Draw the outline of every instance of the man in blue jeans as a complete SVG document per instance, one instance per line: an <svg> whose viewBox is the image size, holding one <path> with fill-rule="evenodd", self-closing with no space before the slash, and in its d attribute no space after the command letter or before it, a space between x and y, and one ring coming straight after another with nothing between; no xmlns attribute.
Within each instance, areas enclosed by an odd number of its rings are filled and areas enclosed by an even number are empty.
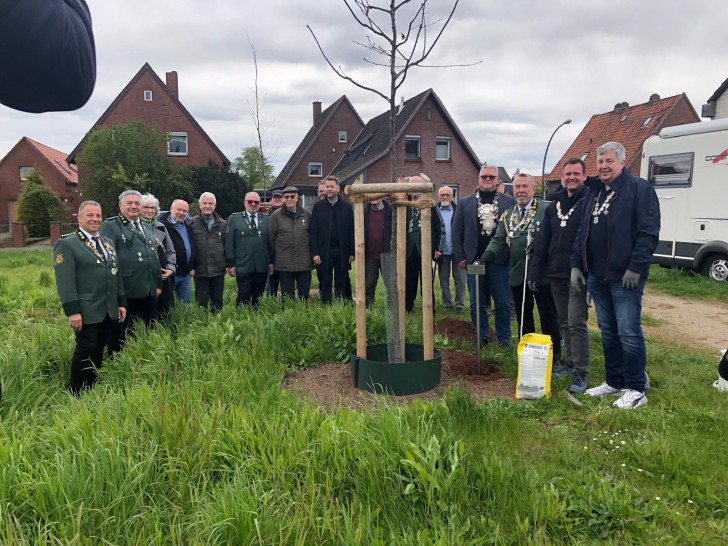
<svg viewBox="0 0 728 546"><path fill-rule="evenodd" d="M453 252L460 268L465 269L476 260L480 260L496 231L498 220L504 211L514 206L516 202L512 196L498 193L498 171L495 165L484 164L481 168L478 181L478 188L475 193L462 198L452 220L452 234ZM498 343L503 346L509 345L511 340L510 320L511 316L509 298L509 253L507 247L495 256L485 275L479 276L479 300L480 331L475 334L480 337L481 345L487 344L489 340L488 317L486 306L486 282L494 301L495 317L495 327ZM470 299L471 319L475 327L476 320L475 275L467 274L466 280Z"/></svg>
<svg viewBox="0 0 728 546"><path fill-rule="evenodd" d="M641 300L653 253L658 243L660 226L659 202L654 188L645 180L632 175L625 166L625 149L620 143L608 142L597 149L598 180L587 182L592 194L585 199L581 223L571 258L571 284L577 290L581 290L585 283L594 302L604 350L606 379L604 383L585 392L592 396L619 395L614 407L627 410L646 404L646 350L641 325ZM589 273L586 282L583 272Z"/></svg>

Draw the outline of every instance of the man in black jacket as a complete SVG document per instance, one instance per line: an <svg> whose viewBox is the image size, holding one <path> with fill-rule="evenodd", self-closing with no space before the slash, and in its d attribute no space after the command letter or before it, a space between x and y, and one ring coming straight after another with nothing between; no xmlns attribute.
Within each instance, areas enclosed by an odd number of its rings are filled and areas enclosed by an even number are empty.
<svg viewBox="0 0 728 546"><path fill-rule="evenodd" d="M341 299L345 298L346 284L344 279L350 269L350 265L354 258L354 219L352 206L339 197L340 188L338 178L334 176L330 176L325 179L326 199L320 201L314 205L312 212L310 234L310 252L317 271L322 304L330 304L332 297L332 284L337 298Z"/></svg>
<svg viewBox="0 0 728 546"><path fill-rule="evenodd" d="M552 295L557 308L559 328L565 345L566 363L554 362L553 375L557 377L574 375L569 391L573 393L584 393L587 387L590 343L587 325L588 307L585 294L574 289L570 283L570 257L581 220L583 201L589 191L584 185L586 178L586 166L580 158L569 158L564 166L561 181L563 188L551 194L551 202L546 210L541 229L536 236L528 273L528 285L531 291L536 291L540 280L545 276L549 278Z"/></svg>
<svg viewBox="0 0 728 546"><path fill-rule="evenodd" d="M176 256L176 268L174 284L175 296L184 303L189 305L191 301L191 279L195 273L194 267L196 256L196 247L195 236L191 226L191 221L187 218L189 207L186 201L179 199L173 201L169 211L159 219L166 227L175 248Z"/></svg>

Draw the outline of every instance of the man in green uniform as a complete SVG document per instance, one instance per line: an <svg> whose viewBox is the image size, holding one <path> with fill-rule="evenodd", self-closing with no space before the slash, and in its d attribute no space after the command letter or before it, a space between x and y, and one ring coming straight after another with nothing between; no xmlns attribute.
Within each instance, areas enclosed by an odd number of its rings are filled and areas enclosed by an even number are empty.
<svg viewBox="0 0 728 546"><path fill-rule="evenodd" d="M534 293L526 284L524 292L526 255L531 249L527 247L541 227L548 204L535 197L535 183L531 175L522 173L515 176L513 180L514 195L517 204L507 210L501 215L496 232L483 255L483 260L490 264L505 245L509 247L510 253L509 267L510 285L514 300L519 328L523 320L523 334L535 332L533 312L534 298L538 308L542 332L551 336L553 347L553 362L560 361L560 337L556 308L547 279L543 279ZM523 305L523 317L521 315Z"/></svg>
<svg viewBox="0 0 728 546"><path fill-rule="evenodd" d="M85 201L80 204L78 215L79 229L57 241L54 247L54 267L58 294L70 326L75 331L76 347L72 358L69 390L76 395L83 389L92 387L97 379L97 369L101 366L103 355L114 321L123 322L126 315L126 301L116 251L111 240L98 233L102 220L101 206L95 201Z"/></svg>
<svg viewBox="0 0 728 546"><path fill-rule="evenodd" d="M266 286L267 277L274 272L269 244L268 227L270 216L260 213L260 196L255 192L248 192L245 197L245 211L232 214L227 220L228 224L225 237L225 256L228 274L236 279L238 290L236 301L236 306L247 303L255 307Z"/></svg>
<svg viewBox="0 0 728 546"><path fill-rule="evenodd" d="M108 351L113 354L121 350L127 331L135 319L142 319L148 327L157 316L157 307L156 300L162 290L162 273L156 249L156 243L152 228L140 219L141 203L141 194L134 190L128 190L119 195L119 208L121 213L104 221L99 231L111 240L117 252L127 304L127 312L126 319L112 330Z"/></svg>

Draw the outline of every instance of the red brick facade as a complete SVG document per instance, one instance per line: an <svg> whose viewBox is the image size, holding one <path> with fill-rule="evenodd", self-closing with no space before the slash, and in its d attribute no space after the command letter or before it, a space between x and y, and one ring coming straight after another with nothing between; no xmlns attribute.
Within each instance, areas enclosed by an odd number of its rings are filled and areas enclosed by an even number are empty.
<svg viewBox="0 0 728 546"><path fill-rule="evenodd" d="M229 161L179 101L178 92L178 76L176 72L170 72L166 74L167 83L163 82L147 63L142 68L104 113L91 130L100 127L109 127L139 119L144 120L147 125L154 125L169 133L184 133L187 137L187 155L169 155L174 163L183 166L206 166L209 160L222 165L230 165ZM69 154L69 161L73 162L82 149L83 141ZM79 174L83 180L83 168Z"/></svg>
<svg viewBox="0 0 728 546"><path fill-rule="evenodd" d="M65 162L65 154L34 142L24 136L0 162L0 223L5 224L17 220L16 204L24 183L20 177L20 167L34 167L44 179L44 183L58 195L67 207L69 211L69 216L77 211L79 202L78 197L78 184L71 180L77 180L76 175ZM44 150L51 150L53 154L50 159L40 151L39 146ZM64 159L60 165L56 165L53 156ZM64 168L72 173L64 175Z"/></svg>

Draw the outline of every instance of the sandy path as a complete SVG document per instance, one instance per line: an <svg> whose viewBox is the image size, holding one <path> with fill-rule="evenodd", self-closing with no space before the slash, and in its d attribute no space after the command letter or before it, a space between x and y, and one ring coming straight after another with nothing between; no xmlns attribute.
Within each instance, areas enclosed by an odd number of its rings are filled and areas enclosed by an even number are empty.
<svg viewBox="0 0 728 546"><path fill-rule="evenodd" d="M680 343L699 349L711 349L717 351L728 347L728 302L720 301L692 300L669 295L648 288L645 292L643 299L643 316L649 317L642 323L646 335L659 338L674 343ZM658 321L657 325L649 325L644 323Z"/></svg>

